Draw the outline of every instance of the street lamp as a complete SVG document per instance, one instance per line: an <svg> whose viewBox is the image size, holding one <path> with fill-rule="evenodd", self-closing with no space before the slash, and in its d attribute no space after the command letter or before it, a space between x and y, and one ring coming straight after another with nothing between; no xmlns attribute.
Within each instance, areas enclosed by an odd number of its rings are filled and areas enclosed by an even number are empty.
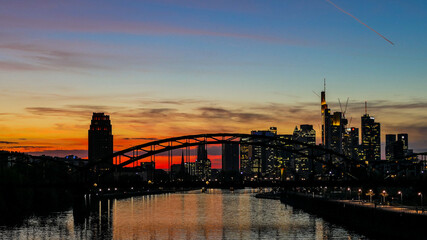
<svg viewBox="0 0 427 240"><path fill-rule="evenodd" d="M421 208L423 205L423 196L421 192L420 192L418 194L420 197Z"/></svg>
<svg viewBox="0 0 427 240"><path fill-rule="evenodd" d="M358 189L358 199L360 202L360 197L362 193L362 189Z"/></svg>
<svg viewBox="0 0 427 240"><path fill-rule="evenodd" d="M398 193L400 196L401 200L401 204L403 204L403 195L402 191L398 191Z"/></svg>
<svg viewBox="0 0 427 240"><path fill-rule="evenodd" d="M383 203L387 202L385 201L387 196L389 195L387 193L384 189L381 194L383 198Z"/></svg>
<svg viewBox="0 0 427 240"><path fill-rule="evenodd" d="M375 195L372 190L371 188L368 193L365 194L370 197L370 202L372 202L372 196L374 196Z"/></svg>
<svg viewBox="0 0 427 240"><path fill-rule="evenodd" d="M351 201L351 188L349 187L347 189L349 192L349 196L350 194L349 198Z"/></svg>

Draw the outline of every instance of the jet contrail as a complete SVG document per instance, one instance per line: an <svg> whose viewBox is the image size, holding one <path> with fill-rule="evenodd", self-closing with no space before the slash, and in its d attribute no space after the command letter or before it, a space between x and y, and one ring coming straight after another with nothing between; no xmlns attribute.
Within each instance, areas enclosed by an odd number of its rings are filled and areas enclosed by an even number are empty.
<svg viewBox="0 0 427 240"><path fill-rule="evenodd" d="M342 12L350 16L359 22L380 36L391 44L393 45L395 44L382 35L366 24L351 14L347 12L335 4L330 0L325 0L329 3Z"/></svg>

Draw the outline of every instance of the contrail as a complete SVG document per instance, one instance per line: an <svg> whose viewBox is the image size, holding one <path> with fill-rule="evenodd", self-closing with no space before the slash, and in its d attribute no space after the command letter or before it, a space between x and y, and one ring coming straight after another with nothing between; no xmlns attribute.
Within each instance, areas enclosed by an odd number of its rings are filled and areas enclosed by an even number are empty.
<svg viewBox="0 0 427 240"><path fill-rule="evenodd" d="M344 10L335 4L330 0L325 0L329 3L342 12L350 16L374 32L380 36L391 44L393 45L395 44L382 35L366 24L348 12Z"/></svg>

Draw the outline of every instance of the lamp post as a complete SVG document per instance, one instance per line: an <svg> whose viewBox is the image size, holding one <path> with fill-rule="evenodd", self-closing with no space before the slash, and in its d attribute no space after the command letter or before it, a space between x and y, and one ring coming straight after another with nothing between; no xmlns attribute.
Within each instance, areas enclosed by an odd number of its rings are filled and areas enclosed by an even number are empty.
<svg viewBox="0 0 427 240"><path fill-rule="evenodd" d="M386 199L386 198L388 195L386 191L384 189L381 194L381 195L383 198L383 202L385 205Z"/></svg>
<svg viewBox="0 0 427 240"><path fill-rule="evenodd" d="M371 188L368 193L365 194L370 197L370 202L372 202L372 196L374 196L375 195L372 190Z"/></svg>
<svg viewBox="0 0 427 240"><path fill-rule="evenodd" d="M402 191L398 191L398 193L400 196L401 200L401 204L403 204L403 195Z"/></svg>
<svg viewBox="0 0 427 240"><path fill-rule="evenodd" d="M358 199L360 202L360 197L362 193L362 189L358 189Z"/></svg>
<svg viewBox="0 0 427 240"><path fill-rule="evenodd" d="M423 196L421 192L418 193L418 194L420 197L420 204L422 208L423 205Z"/></svg>
<svg viewBox="0 0 427 240"><path fill-rule="evenodd" d="M347 189L349 192L349 198L351 201L351 188L349 186Z"/></svg>

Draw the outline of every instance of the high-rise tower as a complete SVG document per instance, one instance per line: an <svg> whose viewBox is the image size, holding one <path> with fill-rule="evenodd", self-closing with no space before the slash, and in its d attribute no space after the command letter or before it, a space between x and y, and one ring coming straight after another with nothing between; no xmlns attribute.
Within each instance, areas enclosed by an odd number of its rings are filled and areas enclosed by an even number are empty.
<svg viewBox="0 0 427 240"><path fill-rule="evenodd" d="M306 156L299 155L294 156L293 160L293 164L292 164L295 169L295 171L301 178L305 180L309 178L314 172L314 164L312 160L308 156L313 155L312 150L303 145L297 145L294 147ZM292 139L301 142L313 145L316 145L316 133L312 125L301 125L299 130L297 126L295 128Z"/></svg>
<svg viewBox="0 0 427 240"><path fill-rule="evenodd" d="M239 171L239 145L235 144L225 143L226 144L222 144L222 170L225 171Z"/></svg>
<svg viewBox="0 0 427 240"><path fill-rule="evenodd" d="M386 160L392 160L390 159L394 158L393 149L396 142L396 135L394 134L386 134L386 145L385 149L386 153Z"/></svg>
<svg viewBox="0 0 427 240"><path fill-rule="evenodd" d="M98 166L101 168L106 168L113 164L113 159L103 159L113 154L113 142L112 127L109 116L102 113L93 113L90 128L88 131L88 157L90 162L104 161L104 163Z"/></svg>
<svg viewBox="0 0 427 240"><path fill-rule="evenodd" d="M322 145L326 148L330 149L331 139L331 111L326 103L326 84L324 79L324 89L321 93L321 106L322 126Z"/></svg>
<svg viewBox="0 0 427 240"><path fill-rule="evenodd" d="M367 161L377 160L381 160L381 140L380 136L381 134L380 127L380 123L375 122L375 118L370 116L367 112L366 102L365 104L365 114L361 117L362 139L362 160Z"/></svg>

